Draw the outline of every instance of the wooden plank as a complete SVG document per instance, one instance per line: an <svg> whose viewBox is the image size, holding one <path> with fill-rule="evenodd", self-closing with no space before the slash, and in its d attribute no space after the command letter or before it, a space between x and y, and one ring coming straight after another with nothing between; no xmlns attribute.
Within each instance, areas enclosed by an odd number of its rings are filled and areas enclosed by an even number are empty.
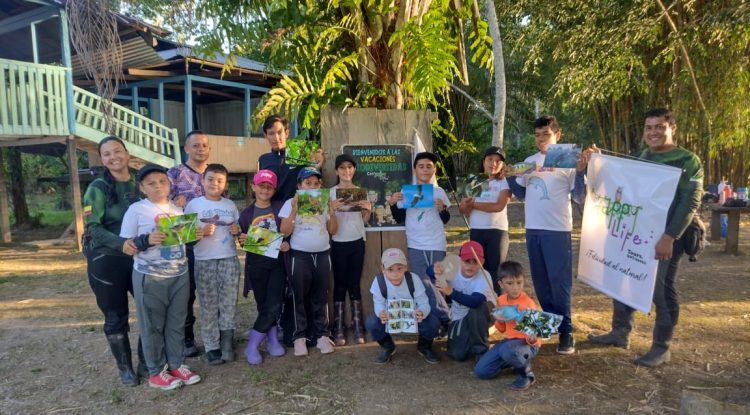
<svg viewBox="0 0 750 415"><path fill-rule="evenodd" d="M0 125L7 126L11 124L9 122L8 109L11 105L8 98L8 91L6 87L6 68L4 65L0 65Z"/></svg>
<svg viewBox="0 0 750 415"><path fill-rule="evenodd" d="M36 86L37 86L37 93L39 100L39 114L40 118L39 121L41 134L46 135L52 134L47 123L48 101L49 96L45 92L44 86L49 72L46 68L39 71L39 75Z"/></svg>
<svg viewBox="0 0 750 415"><path fill-rule="evenodd" d="M67 136L49 136L45 137L26 138L14 139L0 139L0 148L5 147L21 147L35 145L39 145L55 143L65 143Z"/></svg>
<svg viewBox="0 0 750 415"><path fill-rule="evenodd" d="M27 93L28 85L27 79L28 73L26 67L19 67L18 76L19 81L18 88L19 92L20 122L21 132L25 135L30 135L33 133L30 128L29 119L29 105Z"/></svg>
<svg viewBox="0 0 750 415"><path fill-rule="evenodd" d="M721 213L715 210L712 210L710 225L710 241L717 241L721 239Z"/></svg>
<svg viewBox="0 0 750 415"><path fill-rule="evenodd" d="M81 240L84 228L83 223L83 214L81 192L80 180L79 176L76 149L75 136L69 136L67 140L67 144L68 162L71 186L71 203L74 212L75 232L75 241L78 252L82 250Z"/></svg>
<svg viewBox="0 0 750 415"><path fill-rule="evenodd" d="M380 259L382 252L382 234L385 232L367 232L367 237L365 245L365 255L360 286L362 297L364 319L373 313L373 305L372 296L369 291L375 276L381 271L381 264Z"/></svg>
<svg viewBox="0 0 750 415"><path fill-rule="evenodd" d="M380 110L377 112L378 132L379 140L384 144L411 144L410 136L407 136L404 112L403 110Z"/></svg>
<svg viewBox="0 0 750 415"><path fill-rule="evenodd" d="M38 93L37 82L38 80L36 71L29 70L28 73L28 79L27 92L29 96L29 113L30 117L29 120L30 132L33 134L41 134L40 126L37 122L37 114L39 110L39 106L37 104L37 97Z"/></svg>
<svg viewBox="0 0 750 415"><path fill-rule="evenodd" d="M2 151L0 151L0 236L1 236L0 240L4 243L12 243L12 238L10 224L10 219L8 193L6 186L5 175L5 171ZM0 86L5 85L0 82ZM2 71L0 68L0 74Z"/></svg>
<svg viewBox="0 0 750 415"><path fill-rule="evenodd" d="M17 72L18 65L9 65L9 71L10 89L9 87L10 97L9 105L10 111L10 119L8 124L10 127L10 132L20 134L21 130L18 126L18 115L19 107L18 109L17 88Z"/></svg>
<svg viewBox="0 0 750 415"><path fill-rule="evenodd" d="M270 151L270 146L265 138L255 138L212 135L207 135L211 149L211 155L210 162L223 164L231 173L254 173L257 169L257 160L261 155Z"/></svg>

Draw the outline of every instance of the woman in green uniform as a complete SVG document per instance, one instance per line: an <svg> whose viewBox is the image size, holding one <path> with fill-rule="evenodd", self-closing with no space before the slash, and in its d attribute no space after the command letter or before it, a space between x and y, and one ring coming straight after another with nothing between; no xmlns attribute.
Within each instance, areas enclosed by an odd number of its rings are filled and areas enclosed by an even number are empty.
<svg viewBox="0 0 750 415"><path fill-rule="evenodd" d="M128 292L132 293L132 281L133 255L138 251L132 241L119 237L122 219L130 204L138 200L135 180L129 169L130 156L121 139L109 135L98 144L98 151L105 170L103 176L94 180L88 187L84 196L84 218L86 222L84 249L87 259L87 270L90 285L96 297L97 304L104 316L104 331L117 364L123 384L133 386L140 384L138 376L133 370L130 343L128 337L129 325Z"/></svg>

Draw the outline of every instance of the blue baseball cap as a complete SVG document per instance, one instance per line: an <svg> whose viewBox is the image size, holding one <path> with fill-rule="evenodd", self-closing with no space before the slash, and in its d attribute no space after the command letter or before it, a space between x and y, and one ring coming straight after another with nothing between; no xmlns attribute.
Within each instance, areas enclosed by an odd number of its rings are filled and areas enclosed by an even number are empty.
<svg viewBox="0 0 750 415"><path fill-rule="evenodd" d="M298 174L297 181L300 182L304 180L309 177L316 176L322 179L322 175L317 169L310 167L304 167Z"/></svg>

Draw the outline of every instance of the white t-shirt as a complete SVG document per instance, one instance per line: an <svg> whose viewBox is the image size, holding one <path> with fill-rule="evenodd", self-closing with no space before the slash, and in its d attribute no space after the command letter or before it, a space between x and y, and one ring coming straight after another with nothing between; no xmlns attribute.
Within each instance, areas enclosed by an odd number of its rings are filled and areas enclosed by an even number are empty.
<svg viewBox="0 0 750 415"><path fill-rule="evenodd" d="M473 229L498 229L508 231L507 205L501 212L486 212L475 209L470 212L470 227ZM510 189L506 179L499 180L490 180L487 184L488 190L482 190L482 194L474 200L475 202L488 203L496 203L498 200L502 191Z"/></svg>
<svg viewBox="0 0 750 415"><path fill-rule="evenodd" d="M424 285L417 274L413 273L407 271L401 283L397 286L393 285L384 275L387 295L388 298L383 297L378 283L377 276L373 280L371 285L370 292L373 296L373 304L374 314L378 317L381 311L387 310L387 299L407 299L412 298L405 278L413 278L415 310L422 310L425 319L431 311L428 297L427 297Z"/></svg>
<svg viewBox="0 0 750 415"><path fill-rule="evenodd" d="M412 208L406 209L406 218L405 223L408 248L420 250L441 251L446 251L447 244L444 227L437 208L431 207L429 208ZM441 199L447 208L451 206L446 193L441 187L434 185L433 190L433 197L437 199ZM403 201L399 201L396 206L403 208Z"/></svg>
<svg viewBox="0 0 750 415"><path fill-rule="evenodd" d="M525 208L525 228L534 230L572 231L572 211L570 194L575 184L576 169L547 168L541 167L544 163L545 155L537 153L525 159L524 163L536 163L537 170L527 175L517 177L517 184L526 187Z"/></svg>
<svg viewBox="0 0 750 415"><path fill-rule="evenodd" d="M203 227L207 224L212 224L216 225L215 231L213 235L207 237L203 237L194 247L195 260L201 260L220 259L233 257L237 255L235 237L229 232L229 226L237 222L239 218L239 213L234 203L230 200L222 197L219 201L208 200L205 196L190 200L185 209L185 213L197 213L199 222L199 226Z"/></svg>
<svg viewBox="0 0 750 415"><path fill-rule="evenodd" d="M348 242L366 238L366 233L364 223L362 217L362 212L358 211L350 212L342 212L336 211L337 225L338 223L337 233L332 236L333 241L340 242ZM336 191L338 185L330 188L330 198L335 201L336 198Z"/></svg>
<svg viewBox="0 0 750 415"><path fill-rule="evenodd" d="M330 248L330 237L327 228L327 222L329 218L329 214L324 215L310 216L297 216L295 220L293 231L289 241L291 249L312 253L325 251ZM290 216L292 209L292 199L288 199L279 211L279 217L283 219Z"/></svg>
<svg viewBox="0 0 750 415"><path fill-rule="evenodd" d="M185 245L179 245L167 247L157 245L151 247L145 251L137 253L134 257L134 269L141 273L159 277L170 278L179 276L187 271L187 258L185 254ZM171 203L163 204L155 204L145 199L130 205L123 218L120 236L128 239L153 232L157 228L158 218L166 216L183 215L183 210Z"/></svg>
<svg viewBox="0 0 750 415"><path fill-rule="evenodd" d="M480 293L484 295L486 301L496 303L495 294L492 288L488 285L488 281L486 277L481 274L485 271L481 270L471 278L465 278L459 269L456 276L450 283L451 287L455 290L464 294L469 295L476 293ZM469 313L470 307L460 304L454 300L451 304L451 320L456 321L465 317Z"/></svg>

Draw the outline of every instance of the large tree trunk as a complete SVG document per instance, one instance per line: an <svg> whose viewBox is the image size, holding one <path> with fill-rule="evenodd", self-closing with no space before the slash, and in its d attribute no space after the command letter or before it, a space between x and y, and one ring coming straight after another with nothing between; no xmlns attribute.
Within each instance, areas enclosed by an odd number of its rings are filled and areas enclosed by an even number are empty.
<svg viewBox="0 0 750 415"><path fill-rule="evenodd" d="M493 130L492 145L502 147L504 143L504 127L506 107L506 86L502 42L495 7L494 0L486 0L487 19L489 28L489 33L492 40L492 48L494 63L495 87L493 122Z"/></svg>
<svg viewBox="0 0 750 415"><path fill-rule="evenodd" d="M17 227L26 227L32 225L32 221L30 216L29 211L25 198L25 193L22 166L21 157L21 152L15 148L10 148L7 152L9 169L11 198Z"/></svg>

